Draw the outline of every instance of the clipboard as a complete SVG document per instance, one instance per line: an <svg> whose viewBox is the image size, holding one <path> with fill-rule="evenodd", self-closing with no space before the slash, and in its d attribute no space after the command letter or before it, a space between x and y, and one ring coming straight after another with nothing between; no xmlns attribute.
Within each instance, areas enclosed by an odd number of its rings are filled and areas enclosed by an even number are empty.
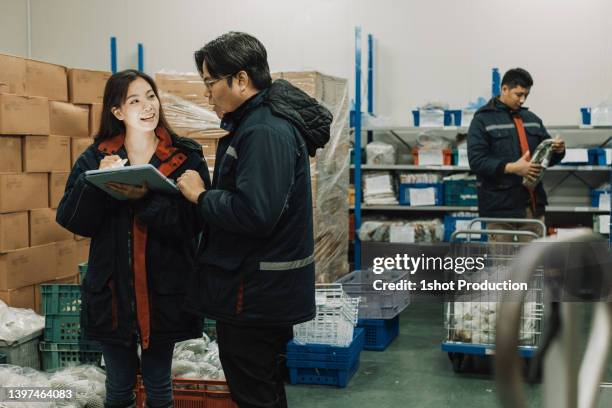
<svg viewBox="0 0 612 408"><path fill-rule="evenodd" d="M163 193L176 194L179 190L174 181L166 177L151 164L140 165L85 171L85 179L95 186L106 192L114 198L121 200L128 200L125 196L107 187L105 183L112 182L133 185L143 185L145 182L150 190Z"/></svg>

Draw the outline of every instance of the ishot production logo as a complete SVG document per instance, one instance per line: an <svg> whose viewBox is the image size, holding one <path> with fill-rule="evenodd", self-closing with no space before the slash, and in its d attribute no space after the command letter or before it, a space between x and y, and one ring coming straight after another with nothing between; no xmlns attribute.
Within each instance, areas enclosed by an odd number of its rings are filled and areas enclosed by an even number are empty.
<svg viewBox="0 0 612 408"><path fill-rule="evenodd" d="M411 276L422 271L432 271L452 272L460 276L467 273L484 271L486 265L487 255L476 257L434 257L422 255L416 256L411 256L407 254L397 254L392 257L377 257L373 258L372 272L376 275L380 275L387 271L395 271L408 272ZM512 291L528 290L528 284L523 282L519 283L508 280L499 281L495 280L491 281L487 279L474 281L463 279L453 279L451 273L451 278L444 281L433 279L412 280L404 279L388 282L382 279L375 279L372 283L373 289L377 291L402 291L406 290L413 291Z"/></svg>

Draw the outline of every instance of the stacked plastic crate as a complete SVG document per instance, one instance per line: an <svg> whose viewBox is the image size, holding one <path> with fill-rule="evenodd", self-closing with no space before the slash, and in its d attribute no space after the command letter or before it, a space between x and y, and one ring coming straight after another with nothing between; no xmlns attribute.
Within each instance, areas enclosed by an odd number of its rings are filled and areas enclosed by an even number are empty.
<svg viewBox="0 0 612 408"><path fill-rule="evenodd" d="M344 293L340 284L317 285L316 294L316 304L317 314L313 320L294 326L294 338L287 346L287 365L289 372L291 384L312 384L333 385L344 388L358 369L360 353L364 345L364 330L355 328L357 318L359 299L351 298Z"/></svg>
<svg viewBox="0 0 612 408"><path fill-rule="evenodd" d="M399 334L399 315L410 303L409 291L376 291L373 287L374 279L381 279L380 275L376 275L370 270L355 271L339 280L347 294L352 297L360 297L358 327L364 329L365 341L364 350L381 351L386 349ZM384 281L389 282L399 282L407 278L408 272L385 272Z"/></svg>
<svg viewBox="0 0 612 408"><path fill-rule="evenodd" d="M84 339L80 326L81 295L80 285L72 284L41 284L42 308L45 319L44 342L39 343L42 357L42 368L46 371L52 371L65 366L84 364L100 364L101 350L99 344ZM79 264L79 270L82 277L86 272L86 264Z"/></svg>

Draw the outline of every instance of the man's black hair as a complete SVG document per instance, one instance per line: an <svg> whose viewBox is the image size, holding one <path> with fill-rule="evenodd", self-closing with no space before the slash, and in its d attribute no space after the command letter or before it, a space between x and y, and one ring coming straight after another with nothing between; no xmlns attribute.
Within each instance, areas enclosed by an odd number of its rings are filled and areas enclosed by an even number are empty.
<svg viewBox="0 0 612 408"><path fill-rule="evenodd" d="M507 71L503 76L501 85L507 85L511 89L520 86L524 88L531 88L533 84L533 80L529 72L524 69L520 68L514 68Z"/></svg>
<svg viewBox="0 0 612 408"><path fill-rule="evenodd" d="M263 44L253 36L242 32L229 32L211 41L195 53L195 62L200 75L203 75L203 63L213 79L229 75L228 86L232 84L232 76L241 71L246 71L255 88L262 90L271 85L271 79L266 50Z"/></svg>

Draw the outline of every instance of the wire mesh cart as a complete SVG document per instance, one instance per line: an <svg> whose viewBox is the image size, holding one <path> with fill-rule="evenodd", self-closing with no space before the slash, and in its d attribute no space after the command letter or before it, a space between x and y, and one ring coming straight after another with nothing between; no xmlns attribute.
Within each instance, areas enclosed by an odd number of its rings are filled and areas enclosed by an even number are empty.
<svg viewBox="0 0 612 408"><path fill-rule="evenodd" d="M450 246L450 257L482 257L484 261L484 268L459 274L449 270L447 277L447 282L462 280L471 284L481 284L485 282L501 283L510 280L511 274L510 266L521 250L529 242L517 242L517 239L530 238L538 238L545 235L545 225L537 220L475 218L468 229L455 231L451 237ZM503 292L473 291L453 292L445 302L445 326L446 338L441 345L442 350L447 352L455 372L463 371L467 356L486 356L495 354L495 326L501 299ZM527 360L534 355L542 333L544 312L543 269L539 268L528 284L528 291L521 318L519 354ZM518 224L537 224L541 229L541 235L531 231L471 229L476 222L500 222ZM510 242L491 242L492 235L508 237ZM472 241L481 237L486 236L489 242ZM459 243L458 236L465 236L465 240Z"/></svg>

